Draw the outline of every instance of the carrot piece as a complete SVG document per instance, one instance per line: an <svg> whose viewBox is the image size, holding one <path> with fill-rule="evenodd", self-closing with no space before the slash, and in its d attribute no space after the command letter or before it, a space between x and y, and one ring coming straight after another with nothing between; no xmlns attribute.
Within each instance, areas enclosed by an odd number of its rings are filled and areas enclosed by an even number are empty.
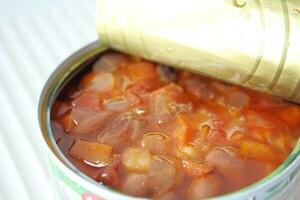
<svg viewBox="0 0 300 200"><path fill-rule="evenodd" d="M153 78L157 76L157 75L154 64L149 62L143 61L141 62L139 62L133 63L127 66L127 68L128 72L127 72L129 77L134 81L138 81L139 80Z"/></svg>
<svg viewBox="0 0 300 200"><path fill-rule="evenodd" d="M300 119L300 109L296 106L290 106L288 107L287 107L280 111L279 114L280 118L288 124L291 125L297 125L295 124L299 123Z"/></svg>
<svg viewBox="0 0 300 200"><path fill-rule="evenodd" d="M277 151L276 153L270 146L260 143L252 141L243 141L240 147L240 154L246 158L255 159L264 161L275 162L279 160L280 154L279 156Z"/></svg>
<svg viewBox="0 0 300 200"><path fill-rule="evenodd" d="M97 166L97 165L101 166L106 165L108 164L112 156L112 147L108 145L91 142L84 141L79 139L77 139L72 147L69 152L69 155L76 158L83 160L89 164Z"/></svg>
<svg viewBox="0 0 300 200"><path fill-rule="evenodd" d="M84 76L81 80L80 82L80 86L84 88L88 87L90 83L91 83L93 79L97 74L99 72L91 72L85 75Z"/></svg>
<svg viewBox="0 0 300 200"><path fill-rule="evenodd" d="M76 122L73 117L71 113L67 113L63 115L64 116L59 117L58 121L61 125L65 131L67 133L71 132L76 125Z"/></svg>
<svg viewBox="0 0 300 200"><path fill-rule="evenodd" d="M189 138L190 140L191 135L191 131L190 127L188 123L188 119L184 112L176 116L176 120L178 125L175 129L173 133L176 143L177 141L178 146L186 146L188 143Z"/></svg>
<svg viewBox="0 0 300 200"><path fill-rule="evenodd" d="M203 125L200 130L199 132L200 138L205 139L208 137L212 129L211 128L209 125Z"/></svg>

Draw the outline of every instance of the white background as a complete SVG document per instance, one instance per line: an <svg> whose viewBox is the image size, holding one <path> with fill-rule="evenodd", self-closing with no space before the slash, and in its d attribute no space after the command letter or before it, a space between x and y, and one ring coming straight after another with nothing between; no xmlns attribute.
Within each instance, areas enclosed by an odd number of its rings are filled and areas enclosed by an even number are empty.
<svg viewBox="0 0 300 200"><path fill-rule="evenodd" d="M0 0L0 200L51 200L53 199L49 183L49 179L47 167L47 157L45 154L45 146L39 128L37 117L37 109L39 96L42 88L48 77L57 65L75 51L87 44L97 39L94 22L96 0Z"/></svg>

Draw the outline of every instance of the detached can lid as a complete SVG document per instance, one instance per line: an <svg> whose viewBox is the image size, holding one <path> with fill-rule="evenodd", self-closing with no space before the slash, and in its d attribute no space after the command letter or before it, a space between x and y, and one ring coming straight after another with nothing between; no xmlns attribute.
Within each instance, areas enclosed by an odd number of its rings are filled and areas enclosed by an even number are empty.
<svg viewBox="0 0 300 200"><path fill-rule="evenodd" d="M275 1L263 0L259 1L235 0L194 0L180 1L166 0L162 1L156 0L113 0L98 0L97 17L97 31L101 42L121 51L161 63L188 70L228 82L276 95L300 103L300 1L296 0L282 1Z"/></svg>

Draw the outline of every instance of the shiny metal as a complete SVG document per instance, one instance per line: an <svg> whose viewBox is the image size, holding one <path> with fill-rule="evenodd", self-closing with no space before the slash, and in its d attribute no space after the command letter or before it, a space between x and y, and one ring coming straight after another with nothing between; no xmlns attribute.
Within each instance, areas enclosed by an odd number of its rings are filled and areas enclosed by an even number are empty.
<svg viewBox="0 0 300 200"><path fill-rule="evenodd" d="M116 49L162 63L194 71L205 75L276 95L300 103L300 0L189 0L183 1L161 0L98 0L97 23L97 29L101 42L106 44Z"/></svg>

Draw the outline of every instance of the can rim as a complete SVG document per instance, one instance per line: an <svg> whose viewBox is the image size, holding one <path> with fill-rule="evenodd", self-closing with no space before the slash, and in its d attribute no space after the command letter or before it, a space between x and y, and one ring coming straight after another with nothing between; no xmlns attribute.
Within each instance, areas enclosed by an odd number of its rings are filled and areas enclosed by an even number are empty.
<svg viewBox="0 0 300 200"><path fill-rule="evenodd" d="M107 186L101 185L96 182L77 169L61 152L54 139L50 124L50 112L52 104L56 96L58 90L66 79L86 60L108 49L108 46L103 45L102 46L98 40L89 44L76 52L58 66L48 79L43 89L39 100L38 113L39 124L44 140L58 162L60 166L64 168L64 171L68 171L71 176L79 176L83 181L84 185L88 188L94 188L92 192L96 192L101 189L107 191L108 196L117 197L121 197L125 199L146 199L144 198L138 198L129 196ZM218 200L222 200L230 198L233 199L238 199L249 196L263 189L266 189L271 181L277 181L283 177L287 176L290 172L299 168L300 162L300 140L298 140L297 144L286 160L275 170L272 173L256 182L239 190L211 198ZM57 75L63 73L64 74L59 76Z"/></svg>

